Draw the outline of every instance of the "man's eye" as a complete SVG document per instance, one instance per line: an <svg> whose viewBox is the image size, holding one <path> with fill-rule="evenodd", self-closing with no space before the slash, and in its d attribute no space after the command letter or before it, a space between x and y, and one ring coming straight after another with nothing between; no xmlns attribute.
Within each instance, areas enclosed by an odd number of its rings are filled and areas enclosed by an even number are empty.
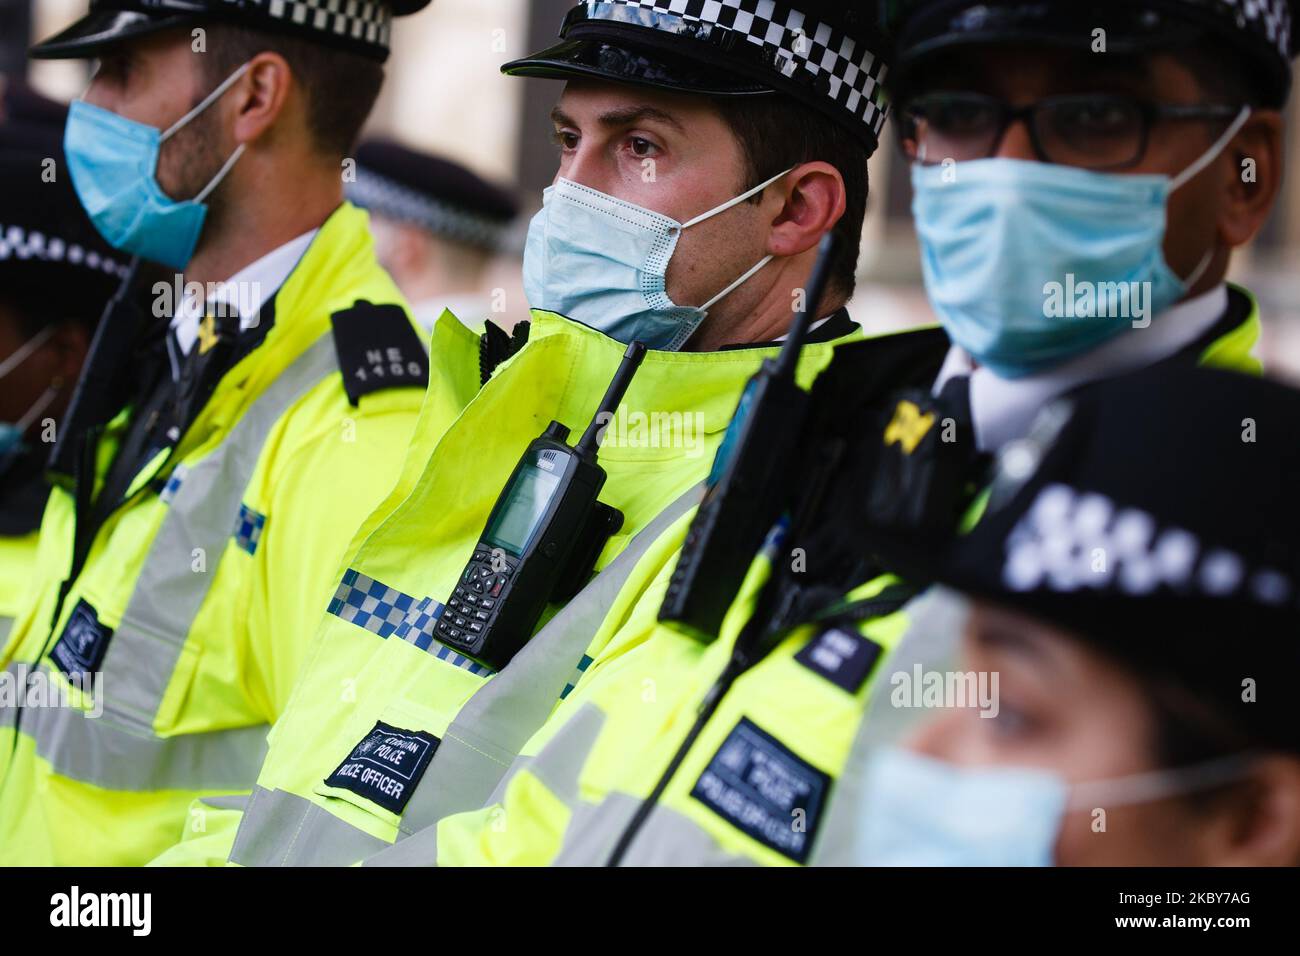
<svg viewBox="0 0 1300 956"><path fill-rule="evenodd" d="M943 105L933 110L927 118L933 126L944 133L955 134L984 130L994 122L993 112L985 106L967 103L952 103Z"/></svg>
<svg viewBox="0 0 1300 956"><path fill-rule="evenodd" d="M652 143L647 140L638 137L634 137L629 140L629 145L633 154L640 158L646 158L652 156L657 151L657 147Z"/></svg>
<svg viewBox="0 0 1300 956"><path fill-rule="evenodd" d="M1004 699L1000 703L996 715L990 718L981 713L978 723L987 724L987 729L1000 739L1010 741L1019 739L1034 731L1038 723L1027 711L1012 704Z"/></svg>
<svg viewBox="0 0 1300 956"><path fill-rule="evenodd" d="M1060 122L1083 130L1104 132L1126 129L1133 121L1131 111L1118 104L1100 102L1079 104L1067 109L1060 118Z"/></svg>
<svg viewBox="0 0 1300 956"><path fill-rule="evenodd" d="M557 130L552 133L550 138L552 143L563 150L568 151L575 149L578 143L578 135L569 131Z"/></svg>

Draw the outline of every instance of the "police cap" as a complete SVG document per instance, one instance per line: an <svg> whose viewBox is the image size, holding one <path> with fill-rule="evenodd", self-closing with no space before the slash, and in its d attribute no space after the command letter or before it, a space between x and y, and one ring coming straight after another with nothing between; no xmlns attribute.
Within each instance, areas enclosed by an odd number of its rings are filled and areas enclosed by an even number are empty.
<svg viewBox="0 0 1300 956"><path fill-rule="evenodd" d="M65 174L58 129L46 123L18 125L11 120L0 124L0 299L23 310L26 321L51 322L73 319L89 323L96 320L125 273L125 262L106 244L89 221Z"/></svg>
<svg viewBox="0 0 1300 956"><path fill-rule="evenodd" d="M371 140L361 143L356 152L356 179L345 186L347 198L358 205L390 219L406 222L453 241L488 249L497 248L518 212L518 203L511 194L455 162L415 150L387 140Z"/></svg>
<svg viewBox="0 0 1300 956"><path fill-rule="evenodd" d="M1087 50L1092 49L1099 29L1104 31L1107 53L1130 53L1174 49L1201 42L1235 57L1258 90L1261 104L1278 107L1285 101L1291 85L1291 61L1297 51L1293 23L1300 8L1299 0L1101 0L1093 3L1059 0L888 0L886 22L897 43L896 80L904 87L919 62L936 52L975 44L1002 43L1044 44Z"/></svg>
<svg viewBox="0 0 1300 956"><path fill-rule="evenodd" d="M1250 723L1253 733L1280 746L1300 750L1300 727L1288 685L1259 693L1257 704L1241 707L1244 677L1290 681L1300 662L1300 392L1277 383L1221 370L1159 367L1093 386L1048 407L1030 434L1002 451L987 513L974 530L939 560L936 578L967 593L1027 613L1076 636L1147 678L1169 677Z"/></svg>
<svg viewBox="0 0 1300 956"><path fill-rule="evenodd" d="M173 28L188 27L209 22L223 22L315 40L340 49L383 60L388 57L392 17L412 14L428 5L431 0L90 0L89 12L65 30L31 48L31 57L51 59L96 57L119 42Z"/></svg>
<svg viewBox="0 0 1300 956"><path fill-rule="evenodd" d="M585 0L569 11L560 30L561 43L502 67L510 75L569 79L593 77L680 92L725 96L783 93L847 128L874 150L887 114L882 87L888 53L880 26L880 11L877 2L846 3L841 0Z"/></svg>

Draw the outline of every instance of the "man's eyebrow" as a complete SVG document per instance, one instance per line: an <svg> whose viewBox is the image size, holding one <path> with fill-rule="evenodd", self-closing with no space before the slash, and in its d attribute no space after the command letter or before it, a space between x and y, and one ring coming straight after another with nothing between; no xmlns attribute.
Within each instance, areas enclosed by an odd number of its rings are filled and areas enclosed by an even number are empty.
<svg viewBox="0 0 1300 956"><path fill-rule="evenodd" d="M1133 57L1112 57L1094 66L1090 60L1089 77L1092 81L1111 82L1125 80L1149 83L1153 76L1152 66L1147 58ZM1058 81L1078 83L1080 75L1077 63L1061 64L1058 73Z"/></svg>
<svg viewBox="0 0 1300 956"><path fill-rule="evenodd" d="M620 128L634 125L645 120L655 120L672 127L680 132L685 132L684 127L678 119L666 111L653 107L645 105L612 110L599 115L598 122L603 126L611 128Z"/></svg>
<svg viewBox="0 0 1300 956"><path fill-rule="evenodd" d="M597 117L597 122L603 127L616 129L631 126L646 120L656 120L681 132L685 131L681 122L671 114L663 110L649 106L634 106L606 111ZM555 126L569 126L576 127L580 125L557 105L551 112L550 117Z"/></svg>

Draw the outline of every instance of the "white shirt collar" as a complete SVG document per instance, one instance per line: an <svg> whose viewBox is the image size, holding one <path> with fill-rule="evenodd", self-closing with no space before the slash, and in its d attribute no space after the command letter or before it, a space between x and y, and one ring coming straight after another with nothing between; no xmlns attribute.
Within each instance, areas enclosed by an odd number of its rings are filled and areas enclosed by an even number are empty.
<svg viewBox="0 0 1300 956"><path fill-rule="evenodd" d="M420 326L428 333L446 309L450 311L468 328L481 335L486 320L493 317L492 303L486 295L469 293L427 299L411 303L410 312Z"/></svg>
<svg viewBox="0 0 1300 956"><path fill-rule="evenodd" d="M835 318L835 313L821 319L811 322L808 327L806 334L809 334L823 326L833 318ZM788 337L788 332L769 341L773 342L784 342Z"/></svg>
<svg viewBox="0 0 1300 956"><path fill-rule="evenodd" d="M318 230L311 230L279 247L246 267L224 282L214 284L211 296L200 298L186 294L177 305L171 324L182 352L187 355L198 337L199 326L209 302L218 301L235 308L239 313L241 331L257 327L262 307L283 284L302 258Z"/></svg>
<svg viewBox="0 0 1300 956"><path fill-rule="evenodd" d="M1227 285L1220 285L1208 292L1175 305L1154 318L1149 327L1126 331L1085 354L1042 373L1012 380L1000 378L987 367L976 368L969 354L955 344L948 353L934 388L936 395L951 378L958 375L970 375L970 403L977 444L982 451L995 452L1008 442L1026 433L1043 404L1082 384L1146 367L1177 353L1208 331L1228 309Z"/></svg>

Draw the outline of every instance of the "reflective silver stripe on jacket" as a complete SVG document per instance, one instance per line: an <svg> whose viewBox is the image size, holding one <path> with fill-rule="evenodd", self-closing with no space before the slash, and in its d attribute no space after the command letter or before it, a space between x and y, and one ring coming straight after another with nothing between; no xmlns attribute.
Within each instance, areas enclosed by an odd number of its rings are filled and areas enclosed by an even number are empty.
<svg viewBox="0 0 1300 956"><path fill-rule="evenodd" d="M581 772L602 731L606 717L598 707L589 702L583 704L562 726L536 757L517 761L514 770L500 781L491 799L483 805L503 803L505 790L509 781L519 769L526 769L542 783L550 793L575 812L579 802L579 780ZM365 865L386 866L431 866L437 864L437 827L430 826L365 861Z"/></svg>
<svg viewBox="0 0 1300 956"><path fill-rule="evenodd" d="M4 645L7 640L15 621L13 617L0 616L0 648Z"/></svg>
<svg viewBox="0 0 1300 956"><path fill-rule="evenodd" d="M617 593L622 589L638 561L667 529L697 504L704 490L701 483L681 495L627 543L623 551L531 639L508 666L485 684L468 702L448 728L400 821L399 841L423 830L433 839L434 824L446 814L482 807L502 782L523 745L549 715L574 672L575 665L595 637ZM282 846L286 837L309 846L313 862L325 865L350 865L376 851L372 848L362 856L355 855L355 845L374 838L328 813L310 800L279 791L267 798L259 792L242 819L231 861L246 865L282 864L298 851ZM589 746L579 753L585 759Z"/></svg>
<svg viewBox="0 0 1300 956"><path fill-rule="evenodd" d="M122 620L110 640L97 684L103 697L103 716L91 717L68 707L23 707L20 732L36 740L37 753L61 775L114 790L140 792L170 789L244 789L250 786L266 754L266 724L205 733L158 737L152 727L193 623L211 588L217 565L234 530L241 501L271 430L293 404L338 368L332 339L327 333L300 355L250 406L216 448L189 468L152 542ZM206 572L191 571L194 549L203 549ZM16 714L1 716L12 724Z"/></svg>
<svg viewBox="0 0 1300 956"><path fill-rule="evenodd" d="M271 431L288 409L338 367L332 339L328 334L321 337L282 372L251 405L217 447L204 458L190 465L152 542L122 619L108 645L102 669L106 716L140 733L152 733L153 723L192 626L210 590L219 561L234 530L243 496ZM206 572L192 571L192 561L199 550L205 558Z"/></svg>
<svg viewBox="0 0 1300 956"><path fill-rule="evenodd" d="M664 805L657 805L648 816L622 861L620 866L758 866L757 861L743 855L729 852L720 847L714 837L688 817ZM613 791L598 805L577 803L566 830L562 849L551 865L560 866L600 866L604 864L641 803L641 798Z"/></svg>
<svg viewBox="0 0 1300 956"><path fill-rule="evenodd" d="M34 740L36 753L60 775L106 789L127 792L204 789L229 790L247 787L250 776L260 765L266 753L266 726L251 726L207 733L160 737L127 729L103 716L93 717L65 703L61 705L23 706L21 732ZM21 699L28 684L28 674L36 676L49 688L56 678L48 667L11 663L4 673ZM17 705L0 700L0 727L12 728L18 711Z"/></svg>
<svg viewBox="0 0 1300 956"><path fill-rule="evenodd" d="M390 846L387 842L347 823L307 799L279 789L271 790L257 786L243 815L229 859L244 866L328 866L357 862Z"/></svg>
<svg viewBox="0 0 1300 956"><path fill-rule="evenodd" d="M401 817L399 841L448 815L484 806L530 737L548 718L574 674L575 666L594 640L611 607L642 558L667 530L700 502L704 492L704 482L685 491L636 534L623 550L530 640L507 667L471 697L453 719Z"/></svg>

